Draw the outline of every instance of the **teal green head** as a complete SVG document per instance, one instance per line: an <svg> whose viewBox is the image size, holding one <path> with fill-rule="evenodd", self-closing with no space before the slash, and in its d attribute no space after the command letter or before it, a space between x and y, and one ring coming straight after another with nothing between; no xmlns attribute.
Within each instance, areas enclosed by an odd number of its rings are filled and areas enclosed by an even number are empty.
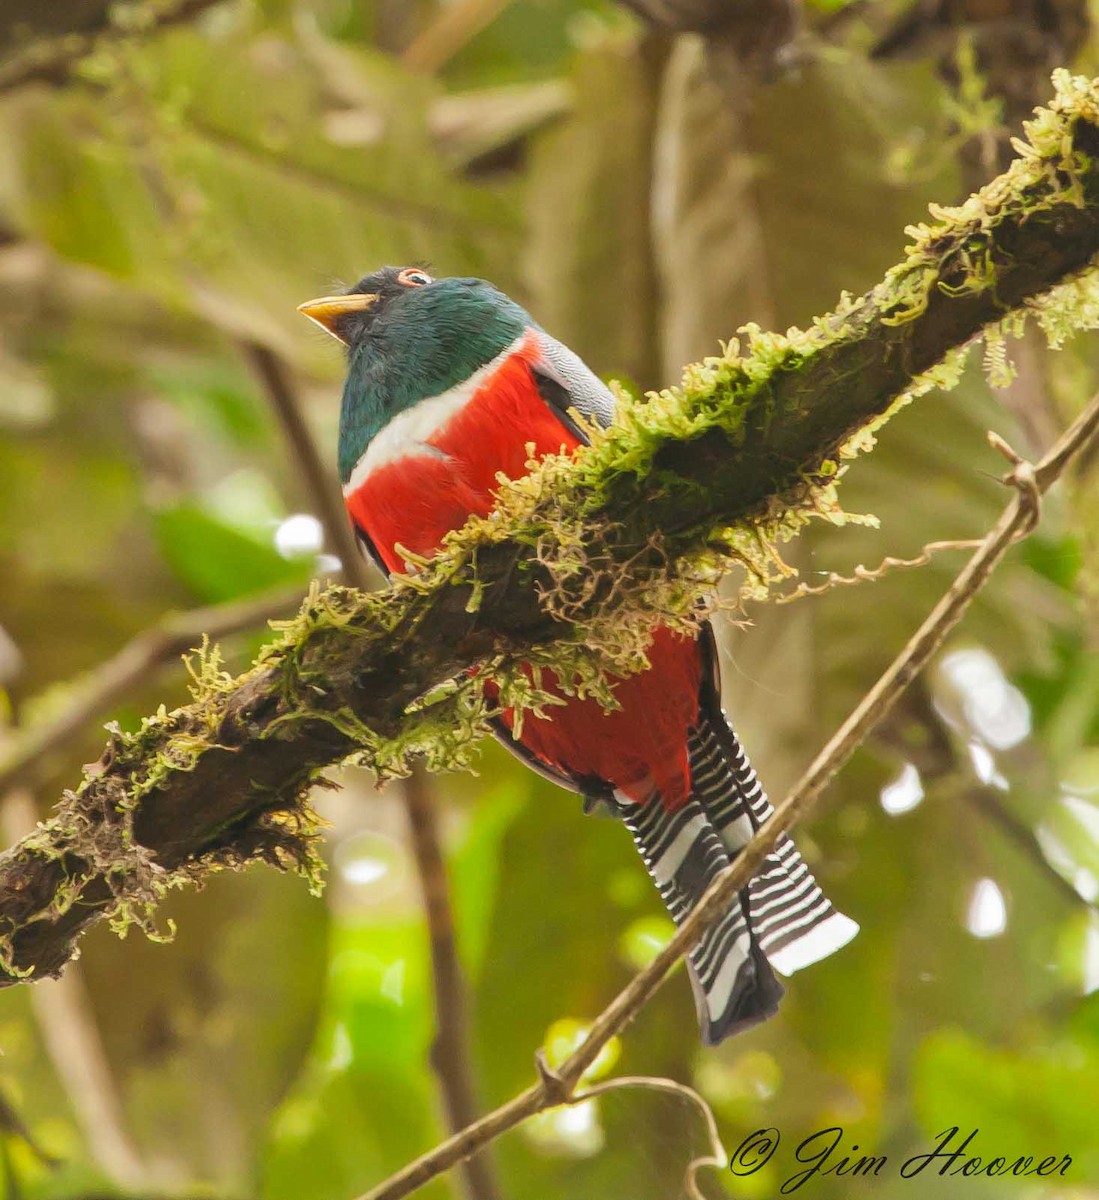
<svg viewBox="0 0 1099 1200"><path fill-rule="evenodd" d="M534 324L528 313L487 281L474 278L435 279L417 267L386 267L367 276L343 294L308 302L299 310L347 346L348 372L342 399L339 438L339 470L345 483L372 438L397 414L460 383L498 355Z"/></svg>

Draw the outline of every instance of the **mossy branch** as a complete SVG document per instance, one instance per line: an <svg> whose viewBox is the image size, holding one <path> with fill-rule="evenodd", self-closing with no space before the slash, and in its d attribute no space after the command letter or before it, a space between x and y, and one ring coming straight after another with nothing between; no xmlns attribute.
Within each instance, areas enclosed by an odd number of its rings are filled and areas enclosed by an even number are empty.
<svg viewBox="0 0 1099 1200"><path fill-rule="evenodd" d="M72 955L77 935L102 916L147 923L165 888L256 859L311 869L315 824L304 799L324 768L354 754L383 774L403 773L409 753L424 752L431 767L464 765L489 716L481 682L491 673L506 702L534 709L547 698L520 668L524 661L551 666L583 690L610 700L605 674L638 669L653 621L687 626L696 619L699 600L732 562L747 566L751 586L762 587L780 569L774 547L813 515L836 515L834 485L845 459L873 443L870 434L895 405L957 377L956 352L986 327L1011 328L1030 310L1055 342L1073 330L1099 324L1099 289L1090 268L1099 254L1099 83L1058 72L1055 100L1037 114L1011 168L959 208L933 210L934 223L914 230L906 258L872 291L803 330L775 336L749 330L749 344L688 368L681 386L622 406L620 421L575 460L549 459L529 477L503 487L496 513L453 534L443 552L386 594L366 594L336 587L313 595L248 673L234 680L220 670L216 654L199 657L193 704L149 719L136 735L113 734L100 761L47 824L0 858L0 955L6 982L57 973Z"/></svg>

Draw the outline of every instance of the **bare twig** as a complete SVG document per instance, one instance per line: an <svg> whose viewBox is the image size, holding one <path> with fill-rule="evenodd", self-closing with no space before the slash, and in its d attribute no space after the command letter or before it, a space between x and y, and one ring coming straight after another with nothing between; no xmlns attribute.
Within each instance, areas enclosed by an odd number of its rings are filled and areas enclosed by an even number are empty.
<svg viewBox="0 0 1099 1200"><path fill-rule="evenodd" d="M1034 529L1039 516L1040 497L1099 430L1099 399L1097 395L1036 467L1017 458L998 437L991 440L1014 461L1006 481L1017 490L998 521L915 634L817 756L809 769L730 867L716 881L650 965L638 973L594 1021L583 1043L549 1076L543 1067L539 1082L424 1155L363 1196L360 1200L399 1200L537 1112L567 1100L607 1042L629 1023L735 894L751 880L782 834L789 831L812 808L824 789L857 748L879 724L949 634L1011 546Z"/></svg>
<svg viewBox="0 0 1099 1200"><path fill-rule="evenodd" d="M1030 826L1007 808L998 794L988 787L975 785L964 788L961 793L962 799L999 829L1066 901L1097 911L1097 905L1079 892L1070 881L1058 872L1046 856L1039 841Z"/></svg>
<svg viewBox="0 0 1099 1200"><path fill-rule="evenodd" d="M881 740L886 744L893 742L894 748L916 767L922 780L931 781L937 801L952 809L965 803L1001 832L1063 898L1071 904L1099 911L1099 905L1079 892L1048 858L1032 826L1010 807L1005 794L992 784L972 778L973 764L962 751L962 743L938 710L926 685L909 689L904 717L921 727L919 739L884 732ZM1079 469L1085 456L1082 452L1073 465Z"/></svg>
<svg viewBox="0 0 1099 1200"><path fill-rule="evenodd" d="M435 808L430 786L422 770L416 769L403 788L414 859L417 867L430 938L436 1024L432 1063L439 1080L449 1128L454 1132L473 1121L478 1111L468 1050L469 1034L465 982L455 940L452 912ZM338 552L347 582L364 589L369 581L364 561L357 546L345 511L303 416L290 368L275 352L256 342L246 342L241 345L263 385L286 438L305 489L324 526L329 545ZM464 1164L465 1185L471 1200L497 1200L500 1193L489 1156L482 1155Z"/></svg>
<svg viewBox="0 0 1099 1200"><path fill-rule="evenodd" d="M566 1102L571 1105L582 1103L609 1092L624 1089L637 1089L659 1091L685 1100L697 1110L704 1120L710 1153L694 1157L686 1166L684 1186L688 1200L707 1200L698 1185L697 1174L703 1167L727 1168L729 1159L720 1137L715 1116L711 1107L695 1089L672 1079L652 1076L619 1076L599 1083L571 1096Z"/></svg>
<svg viewBox="0 0 1099 1200"><path fill-rule="evenodd" d="M80 62L105 41L139 34L143 35L190 19L223 0L153 0L141 6L139 22L127 23L110 14L106 24L91 32L73 32L43 41L35 41L0 66L0 94L34 82L57 84L65 82Z"/></svg>
<svg viewBox="0 0 1099 1200"><path fill-rule="evenodd" d="M0 1089L0 1142L4 1142L4 1149L10 1152L10 1138L18 1139L41 1165L52 1170L61 1165L61 1160L42 1145L28 1127L19 1112ZM9 1163L8 1180L12 1178ZM12 1195L9 1184L8 1196ZM12 1200L20 1200L17 1195Z"/></svg>
<svg viewBox="0 0 1099 1200"><path fill-rule="evenodd" d="M138 634L115 655L98 666L74 687L74 695L67 707L54 718L20 731L0 751L0 794L18 785L31 785L42 777L53 754L63 748L89 723L108 714L155 668L169 664L195 647L205 634L215 639L260 626L267 621L291 613L301 600L302 590L296 588L166 616L154 626Z"/></svg>
<svg viewBox="0 0 1099 1200"><path fill-rule="evenodd" d="M456 1132L475 1121L478 1111L469 1053L469 1029L467 985L457 951L451 902L430 781L422 767L417 767L403 785L414 859L417 866L430 940L436 1033L430 1061L438 1077L449 1129ZM495 1200L501 1193L490 1159L483 1152L464 1163L465 1182L470 1200Z"/></svg>
<svg viewBox="0 0 1099 1200"><path fill-rule="evenodd" d="M857 565L849 577L835 572L827 572L823 583L814 586L802 581L795 589L774 598L773 603L781 606L802 598L820 596L836 587L854 586L861 583L878 581L891 571L928 565L935 554L949 550L973 550L981 545L980 539L935 541L925 544L918 556L910 559L902 559L887 555L876 568L868 568L861 564Z"/></svg>
<svg viewBox="0 0 1099 1200"><path fill-rule="evenodd" d="M241 348L260 380L284 433L305 489L324 528L330 546L339 559L348 584L365 589L369 586L369 576L335 486L333 472L327 469L321 460L297 399L289 366L274 351L256 341L242 341Z"/></svg>
<svg viewBox="0 0 1099 1200"><path fill-rule="evenodd" d="M439 71L510 4L512 0L458 0L441 10L439 14L413 41L401 55L401 62L410 70L426 74L433 74Z"/></svg>

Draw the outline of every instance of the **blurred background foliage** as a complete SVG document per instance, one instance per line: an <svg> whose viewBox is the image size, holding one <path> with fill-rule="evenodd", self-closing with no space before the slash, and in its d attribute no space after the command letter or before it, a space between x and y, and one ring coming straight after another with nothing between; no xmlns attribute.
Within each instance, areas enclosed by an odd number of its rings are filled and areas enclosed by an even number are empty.
<svg viewBox="0 0 1099 1200"><path fill-rule="evenodd" d="M687 0L235 0L165 4L4 0L0 23L0 740L49 720L126 640L170 612L233 601L338 569L248 354L258 345L280 356L322 451L333 458L341 357L294 307L387 261L493 278L600 371L642 388L663 385L747 321L784 329L875 283L931 199L949 203L998 169L1020 117L1046 96L1053 65L1095 70L1099 56L1085 3L813 3L805 9ZM617 1068L690 1080L713 1106L729 1148L762 1125L782 1130L783 1147L756 1175L708 1179L710 1195L769 1197L792 1171L797 1140L834 1123L865 1151L901 1161L951 1126L980 1129L977 1154L1073 1156L1064 1181L966 1181L967 1195L1099 1196L1099 917L1099 488L1092 472L1052 497L1040 533L1013 554L928 675L832 788L829 804L797 838L833 898L864 927L853 946L795 980L778 1019L715 1050L701 1050L685 979L677 975L622 1038ZM349 770L318 802L327 820L328 889L318 901L299 879L256 868L164 905L179 932L167 946L97 928L64 980L0 993L0 1187L11 1200L118 1196L349 1200L446 1132L429 1057L433 1024L427 937L399 794ZM667 935L667 923L626 837L489 745L479 776L433 780L471 997L473 1061L481 1105L497 1104L531 1080L534 1047L567 1042ZM1036 453L1095 388L1097 353L1083 341L1054 354L1027 339L1010 346L1015 382L993 392L976 363L955 393L929 396L896 417L843 487L847 510L876 514L881 527L815 528L789 552L805 579L985 530L1004 499L986 428ZM772 793L781 793L934 602L957 564L948 554L926 567L722 624L726 702ZM674 1197L704 1134L694 1111L664 1094L624 1092L544 1116L495 1146L502 1197ZM101 725L185 700L186 674L174 662L148 672L3 801L6 834L14 840L100 750ZM939 1196L940 1179L819 1178L816 1196ZM263 636L256 630L227 640L231 666L243 666ZM423 1195L457 1194L453 1177Z"/></svg>

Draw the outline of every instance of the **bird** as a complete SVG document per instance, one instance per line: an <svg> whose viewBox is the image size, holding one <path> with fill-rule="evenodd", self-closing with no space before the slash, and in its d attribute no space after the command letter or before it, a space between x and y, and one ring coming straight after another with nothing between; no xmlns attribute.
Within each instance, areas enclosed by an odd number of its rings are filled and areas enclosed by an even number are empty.
<svg viewBox="0 0 1099 1200"><path fill-rule="evenodd" d="M386 267L367 275L345 292L309 301L298 310L343 344L348 358L338 433L338 469L347 514L362 550L389 576L410 570L405 554L431 556L448 532L492 511L501 475L516 480L529 472L532 459L576 451L590 440L585 430L615 421L615 394L572 350L546 332L525 309L485 279L433 276L420 266ZM613 681L618 708L606 712L595 698L568 696L549 672L541 681L560 701L516 725L507 708L493 717L497 737L530 767L583 798L585 811L609 811L625 825L674 922L681 923L773 811L755 771L722 708L719 663L714 632L706 620L696 636L655 627L646 671ZM704 1045L714 1045L773 1016L785 991L777 973L788 975L842 948L859 930L855 922L831 906L790 838L783 835L749 884L736 895L688 955L688 970Z"/></svg>

